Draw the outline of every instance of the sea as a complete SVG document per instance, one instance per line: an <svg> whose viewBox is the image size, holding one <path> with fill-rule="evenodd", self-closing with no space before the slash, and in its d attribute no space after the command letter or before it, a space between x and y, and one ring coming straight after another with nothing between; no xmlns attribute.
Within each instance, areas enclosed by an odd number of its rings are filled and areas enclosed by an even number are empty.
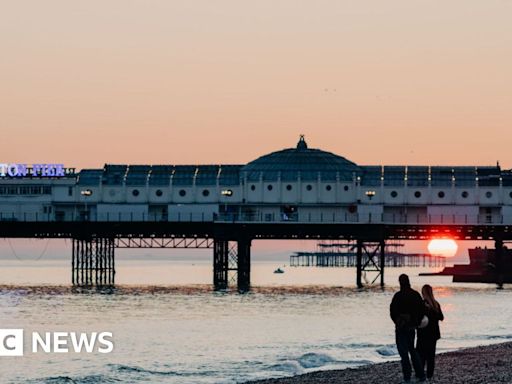
<svg viewBox="0 0 512 384"><path fill-rule="evenodd" d="M5 246L0 256L0 329L23 329L25 334L52 332L111 332L115 349L107 354L96 352L32 353L30 340L25 340L25 355L17 357L0 357L0 383L173 383L177 384L222 383L242 383L257 379L292 376L319 370L339 369L399 359L394 343L394 328L389 316L389 304L398 287L398 274L407 273L416 289L427 283L431 284L445 314L441 327L442 338L438 344L438 352L512 340L512 306L503 304L512 301L512 290L508 287L500 291L493 285L455 284L446 276L418 276L419 272L438 270L430 268L388 268L385 272L386 287L355 288L355 269L349 268L290 267L287 257L260 257L253 252L251 293L240 294L235 289L219 292L212 291L212 262L210 251L187 256L183 251L151 257L151 249L142 256L117 255L116 289L100 291L74 290L70 287L70 259L65 257L40 256L35 252L7 257ZM273 272L278 268L285 270L281 275ZM369 282L374 276L369 274L365 277Z"/></svg>

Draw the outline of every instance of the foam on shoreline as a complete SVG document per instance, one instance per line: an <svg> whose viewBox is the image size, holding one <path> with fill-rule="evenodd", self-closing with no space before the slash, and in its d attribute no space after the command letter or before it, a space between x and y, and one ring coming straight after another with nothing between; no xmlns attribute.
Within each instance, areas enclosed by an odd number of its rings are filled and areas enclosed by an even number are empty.
<svg viewBox="0 0 512 384"><path fill-rule="evenodd" d="M503 343L464 349L438 354L436 360L436 368L433 382L441 384L462 384L473 383L477 384L502 383L512 383L512 372L510 368L512 360L512 342ZM334 383L338 384L361 383L399 383L402 379L400 361L394 361L367 365L356 368L351 368L340 370L326 370L285 378L261 380L248 382L247 384L313 384Z"/></svg>

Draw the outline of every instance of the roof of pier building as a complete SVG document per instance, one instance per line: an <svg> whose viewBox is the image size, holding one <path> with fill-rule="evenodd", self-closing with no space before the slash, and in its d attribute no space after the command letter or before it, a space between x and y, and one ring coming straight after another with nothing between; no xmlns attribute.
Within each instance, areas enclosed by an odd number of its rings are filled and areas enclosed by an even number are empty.
<svg viewBox="0 0 512 384"><path fill-rule="evenodd" d="M351 182L356 181L364 186L399 186L420 187L424 186L445 187L499 186L512 186L512 172L501 170L498 164L494 166L407 166L403 165L387 166L358 165L343 157L323 150L310 148L302 135L296 146L266 154L244 165L129 165L107 164L101 169L84 169L78 175L78 185L139 186L146 185L153 186L180 185L178 186L238 185L245 178L250 182L264 181L271 182L280 180L284 182L319 180L329 182L341 181Z"/></svg>
<svg viewBox="0 0 512 384"><path fill-rule="evenodd" d="M330 181L343 180L352 181L357 173L361 172L361 168L356 164L341 156L322 150L309 148L303 136L301 136L296 146L297 147L280 150L260 157L241 168L241 170L246 176L248 180L253 181L261 180L266 181L273 181L280 180L284 181L307 180L319 180Z"/></svg>

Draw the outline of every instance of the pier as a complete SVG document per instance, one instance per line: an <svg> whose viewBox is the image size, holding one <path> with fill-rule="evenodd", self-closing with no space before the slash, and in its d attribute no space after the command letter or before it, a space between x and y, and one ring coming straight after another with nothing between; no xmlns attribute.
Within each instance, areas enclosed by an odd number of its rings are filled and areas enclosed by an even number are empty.
<svg viewBox="0 0 512 384"><path fill-rule="evenodd" d="M335 242L351 242L350 256L299 253L294 260L299 265L338 266L355 266L355 284L363 287L362 274L371 271L376 273L380 285L385 285L384 268L407 265L438 265L441 260L420 255L403 256L385 245L398 241L427 240L435 238L450 238L457 241L474 240L493 240L496 251L496 267L492 274L494 281L501 287L500 264L506 256L503 242L512 240L512 172L496 166L361 166L333 153L309 148L302 136L295 147L273 152L244 165L122 165L108 164L102 169L85 169L80 171L60 165L31 167L24 165L10 165L0 180L0 238L72 238L70 282L75 286L96 287L115 285L115 249L120 248L207 248L212 250L212 284L217 289L235 288L243 292L251 287L251 244L258 240L329 240ZM33 173L13 172L31 168ZM46 169L58 169L60 172L42 172Z"/></svg>

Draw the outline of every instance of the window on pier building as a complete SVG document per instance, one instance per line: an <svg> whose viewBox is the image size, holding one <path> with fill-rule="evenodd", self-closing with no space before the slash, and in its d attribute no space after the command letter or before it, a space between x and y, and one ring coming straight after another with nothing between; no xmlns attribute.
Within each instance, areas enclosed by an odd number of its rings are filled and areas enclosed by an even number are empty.
<svg viewBox="0 0 512 384"><path fill-rule="evenodd" d="M103 171L102 180L103 185L123 185L128 167L127 165L106 164Z"/></svg>
<svg viewBox="0 0 512 384"><path fill-rule="evenodd" d="M320 173L320 177L321 181L334 182L337 180L338 174L337 172L333 171L321 171Z"/></svg>
<svg viewBox="0 0 512 384"><path fill-rule="evenodd" d="M453 171L453 175L455 180L455 186L461 186L474 187L476 184L476 179L477 175L475 167L454 167Z"/></svg>
<svg viewBox="0 0 512 384"><path fill-rule="evenodd" d="M171 184L176 185L185 186L189 186L193 185L197 167L195 166L184 165L182 166L175 166Z"/></svg>
<svg viewBox="0 0 512 384"><path fill-rule="evenodd" d="M319 172L315 171L300 171L300 177L302 181L317 181L319 177Z"/></svg>
<svg viewBox="0 0 512 384"><path fill-rule="evenodd" d="M77 184L79 185L96 186L100 184L101 182L104 170L102 169L85 169L80 171L78 175Z"/></svg>
<svg viewBox="0 0 512 384"><path fill-rule="evenodd" d="M478 186L500 186L501 172L500 168L496 166L486 167L477 167L476 173L478 178Z"/></svg>
<svg viewBox="0 0 512 384"><path fill-rule="evenodd" d="M382 172L382 166L362 166L363 171L361 179L361 186L369 186L376 187L381 185L383 175Z"/></svg>
<svg viewBox="0 0 512 384"><path fill-rule="evenodd" d="M220 186L227 186L240 185L240 170L241 166L237 165L222 165L220 169L218 178Z"/></svg>
<svg viewBox="0 0 512 384"><path fill-rule="evenodd" d="M507 187L512 186L512 172L508 172L510 173L505 173L501 175L502 179L502 185Z"/></svg>
<svg viewBox="0 0 512 384"><path fill-rule="evenodd" d="M384 186L403 186L405 182L406 170L406 166L384 166L383 176L384 182Z"/></svg>
<svg viewBox="0 0 512 384"><path fill-rule="evenodd" d="M170 165L155 165L151 167L151 170L148 177L148 184L151 186L168 186L170 183L171 176L173 172L174 167Z"/></svg>
<svg viewBox="0 0 512 384"><path fill-rule="evenodd" d="M407 166L407 186L423 186L425 187L429 185L429 179L430 175L428 166Z"/></svg>
<svg viewBox="0 0 512 384"><path fill-rule="evenodd" d="M263 173L263 181L278 181L280 176L280 172L276 171L267 171Z"/></svg>
<svg viewBox="0 0 512 384"><path fill-rule="evenodd" d="M0 187L0 195L24 196L31 195L48 195L52 193L52 186L23 185L23 186L16 185L4 185Z"/></svg>
<svg viewBox="0 0 512 384"><path fill-rule="evenodd" d="M132 165L128 167L125 179L125 184L131 186L144 186L147 184L149 175L152 166L146 165Z"/></svg>
<svg viewBox="0 0 512 384"><path fill-rule="evenodd" d="M453 183L453 167L445 167L442 166L438 167L431 167L431 186L451 186Z"/></svg>
<svg viewBox="0 0 512 384"><path fill-rule="evenodd" d="M298 179L299 175L298 171L282 171L280 175L281 181L286 182L296 182Z"/></svg>
<svg viewBox="0 0 512 384"><path fill-rule="evenodd" d="M217 165L206 165L202 166L198 166L195 177L195 184L201 186L211 186L216 185L220 170L220 167Z"/></svg>

